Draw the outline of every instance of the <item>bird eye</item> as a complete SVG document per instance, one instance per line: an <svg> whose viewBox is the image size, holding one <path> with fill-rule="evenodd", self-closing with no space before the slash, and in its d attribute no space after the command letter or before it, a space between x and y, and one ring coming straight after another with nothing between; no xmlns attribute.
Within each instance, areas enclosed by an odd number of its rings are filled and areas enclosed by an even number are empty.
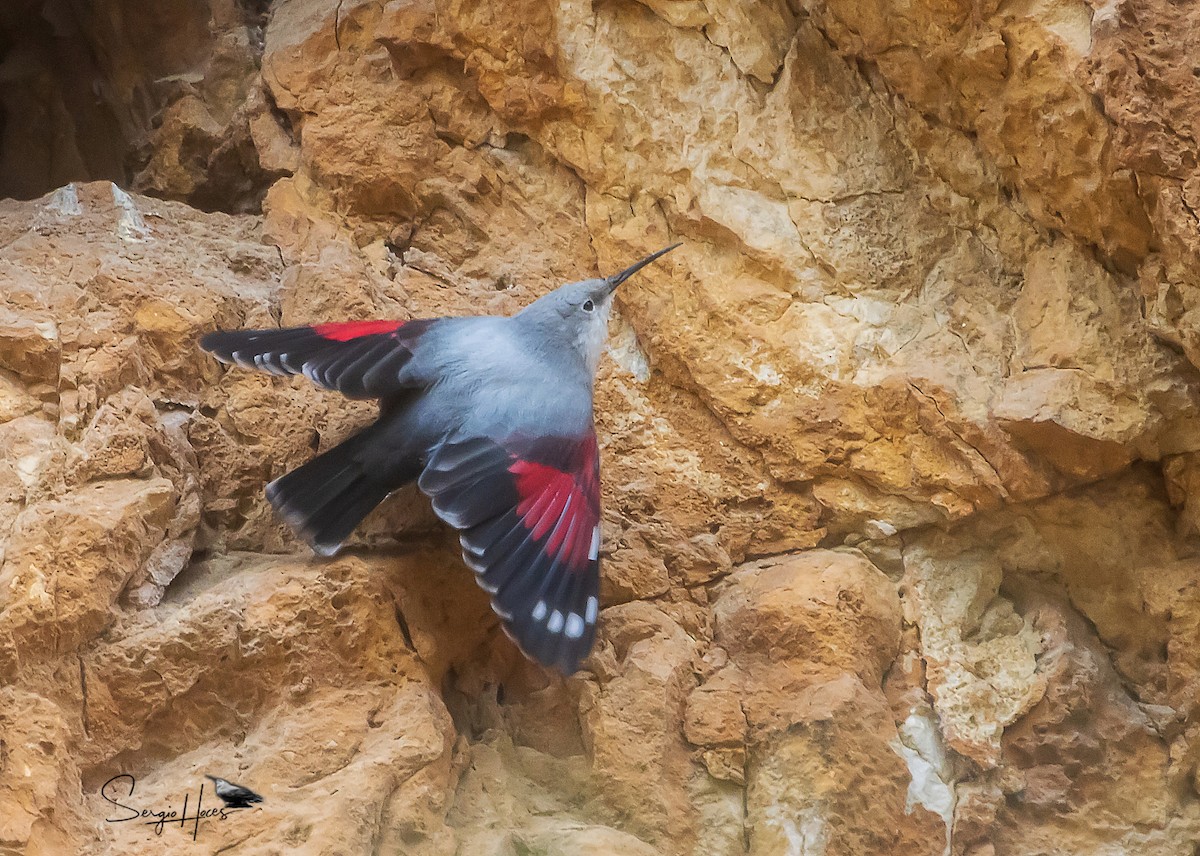
<svg viewBox="0 0 1200 856"><path fill-rule="evenodd" d="M587 299L582 305L583 310L589 312L593 311L594 307L594 303L591 299Z"/></svg>

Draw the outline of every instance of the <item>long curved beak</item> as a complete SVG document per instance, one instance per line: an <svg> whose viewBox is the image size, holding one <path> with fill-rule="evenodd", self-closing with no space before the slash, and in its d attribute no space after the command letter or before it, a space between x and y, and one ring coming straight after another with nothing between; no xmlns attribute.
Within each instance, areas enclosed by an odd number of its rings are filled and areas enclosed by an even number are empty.
<svg viewBox="0 0 1200 856"><path fill-rule="evenodd" d="M660 250L644 258L622 271L606 278L609 287L608 290L610 294L623 282L635 273L644 267L670 251L680 246L683 242L679 242Z"/></svg>

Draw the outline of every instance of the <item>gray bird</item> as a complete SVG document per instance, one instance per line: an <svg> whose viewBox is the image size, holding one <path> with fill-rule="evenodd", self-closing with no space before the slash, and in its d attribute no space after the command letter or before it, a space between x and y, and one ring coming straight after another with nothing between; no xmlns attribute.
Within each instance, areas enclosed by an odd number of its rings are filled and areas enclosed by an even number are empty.
<svg viewBox="0 0 1200 856"><path fill-rule="evenodd" d="M680 244L655 252L618 274L564 285L510 317L482 316L403 321L358 321L285 329L215 332L201 338L201 346L220 360L281 375L303 374L318 385L353 398L379 399L379 419L362 431L267 486L267 497L279 513L320 555L333 555L365 515L397 488L415 480L441 519L458 529L464 557L509 633L528 657L570 675L593 646L598 612L600 521L599 457L593 422L593 380L604 345L613 292L628 277Z"/></svg>
<svg viewBox="0 0 1200 856"><path fill-rule="evenodd" d="M249 789L237 784L232 783L225 779L206 774L205 777L213 781L216 794L225 804L225 808L249 808L251 803L263 803L263 797Z"/></svg>

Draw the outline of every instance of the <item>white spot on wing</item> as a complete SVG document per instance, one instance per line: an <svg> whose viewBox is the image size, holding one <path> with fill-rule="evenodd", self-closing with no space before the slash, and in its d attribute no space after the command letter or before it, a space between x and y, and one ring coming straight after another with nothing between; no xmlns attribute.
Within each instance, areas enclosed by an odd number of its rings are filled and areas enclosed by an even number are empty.
<svg viewBox="0 0 1200 856"><path fill-rule="evenodd" d="M547 624L547 630L552 633L558 633L562 630L564 623L564 617L560 611L556 610L552 612Z"/></svg>
<svg viewBox="0 0 1200 856"><path fill-rule="evenodd" d="M272 362L273 358L271 354L260 354L254 356L254 362L257 367L274 375L282 375L287 374L279 366Z"/></svg>
<svg viewBox="0 0 1200 856"><path fill-rule="evenodd" d="M585 625L583 618L575 613L571 613L567 616L564 633L569 638L576 639L581 637L584 631Z"/></svg>
<svg viewBox="0 0 1200 856"><path fill-rule="evenodd" d="M533 620L540 621L545 618L548 610L545 601L540 600L535 607L531 616Z"/></svg>
<svg viewBox="0 0 1200 856"><path fill-rule="evenodd" d="M586 614L585 621L590 625L595 623L598 613L598 601L596 597L593 596L588 598L586 605Z"/></svg>
<svg viewBox="0 0 1200 856"><path fill-rule="evenodd" d="M596 560L598 557L598 553L601 537L599 525L596 525L593 530L592 539L589 552L589 560Z"/></svg>

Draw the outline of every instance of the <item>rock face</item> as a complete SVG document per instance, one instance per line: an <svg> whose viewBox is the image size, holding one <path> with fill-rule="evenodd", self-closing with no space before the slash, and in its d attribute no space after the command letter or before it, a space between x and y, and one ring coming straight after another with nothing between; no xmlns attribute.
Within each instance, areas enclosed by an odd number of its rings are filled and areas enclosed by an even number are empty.
<svg viewBox="0 0 1200 856"><path fill-rule="evenodd" d="M0 12L0 193L0 278L0 852L28 854L249 853L564 854L951 854L955 856L1193 852L1200 821L1200 250L1200 15L1175 3L899 4L829 0L543 2L174 0L154 5L63 0ZM316 561L272 514L262 486L371 419L371 408L289 381L223 368L197 350L201 331L346 319L510 312L562 282L608 272L676 239L685 246L625 285L596 394L604 483L602 638L581 673L565 681L528 664L505 638L445 529L411 488L370 516L340 559ZM205 772L248 785L266 798L260 808L180 822L217 805Z"/></svg>

